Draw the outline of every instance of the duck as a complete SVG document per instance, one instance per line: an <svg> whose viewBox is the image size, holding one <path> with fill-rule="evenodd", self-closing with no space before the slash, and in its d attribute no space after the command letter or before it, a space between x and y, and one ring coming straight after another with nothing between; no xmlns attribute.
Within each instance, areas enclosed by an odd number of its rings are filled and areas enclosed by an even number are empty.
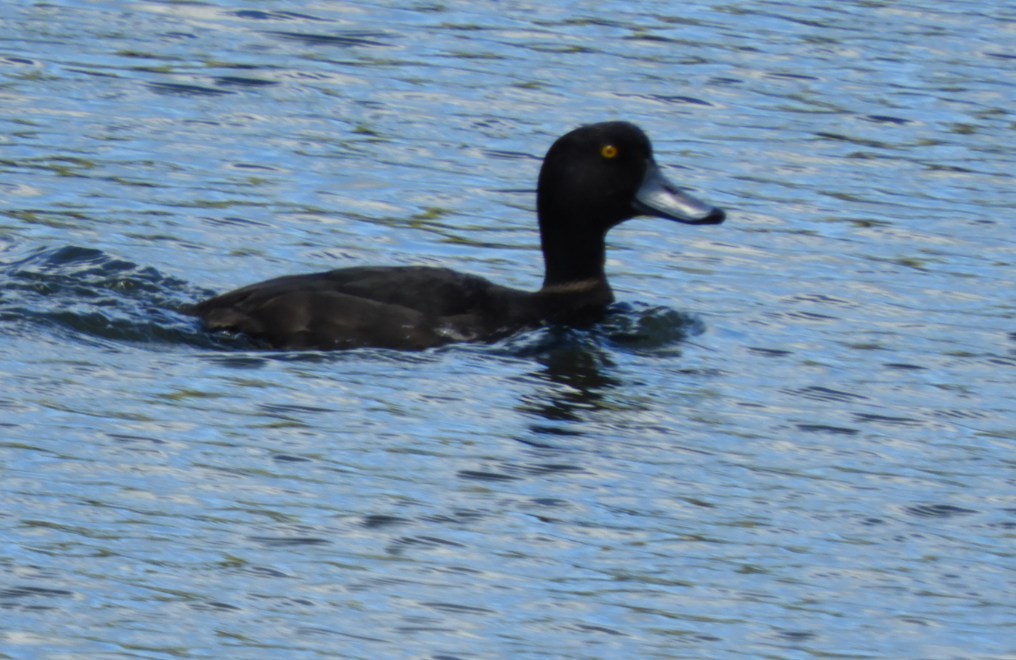
<svg viewBox="0 0 1016 660"><path fill-rule="evenodd" d="M652 145L644 131L628 121L610 121L580 126L557 139L547 151L538 176L536 210L544 268L543 285L534 292L501 285L479 276L431 266L357 266L306 274L288 275L244 286L191 305L183 311L200 319L206 330L244 335L263 348L287 351L324 351L363 348L421 350L458 342L493 342L519 332L547 325L587 326L601 319L615 298L605 273L606 235L611 228L637 216L653 216L692 225L715 225L725 221L725 211L700 200L670 182L654 159Z"/></svg>

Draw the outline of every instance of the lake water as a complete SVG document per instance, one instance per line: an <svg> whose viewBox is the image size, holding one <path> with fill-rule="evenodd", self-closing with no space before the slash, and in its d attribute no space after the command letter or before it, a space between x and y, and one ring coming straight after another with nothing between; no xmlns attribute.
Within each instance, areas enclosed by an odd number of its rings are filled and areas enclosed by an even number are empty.
<svg viewBox="0 0 1016 660"><path fill-rule="evenodd" d="M1014 285L1016 10L1004 1L738 2L527 2L391 0L376 2L13 0L0 13L0 657L556 657L1016 658L1013 536L1016 525L1016 291ZM655 219L637 219L610 233L608 271L620 302L601 326L583 331L542 330L490 345L453 346L429 352L268 353L232 338L210 337L177 310L204 295L272 276L360 264L442 264L529 289L542 277L532 198L540 159L555 137L580 124L617 117L645 127L669 176L729 213L724 226L690 227Z"/></svg>

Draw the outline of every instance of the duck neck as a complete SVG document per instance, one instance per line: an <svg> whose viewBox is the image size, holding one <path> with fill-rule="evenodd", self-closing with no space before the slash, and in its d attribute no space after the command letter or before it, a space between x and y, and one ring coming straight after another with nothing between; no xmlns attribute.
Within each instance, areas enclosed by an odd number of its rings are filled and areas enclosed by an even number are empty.
<svg viewBox="0 0 1016 660"><path fill-rule="evenodd" d="M566 287L577 282L597 281L606 286L605 265L605 235L600 233L588 234L577 233L568 234L563 237L552 235L548 236L546 232L541 235L541 240L545 269L544 288L557 287Z"/></svg>
<svg viewBox="0 0 1016 660"><path fill-rule="evenodd" d="M581 323L596 320L605 308L613 302L614 297L604 272L605 252L604 237L600 235L582 238L573 234L568 236L569 240L557 242L545 235L542 242L545 262L545 277L542 289L536 294L540 302L542 318L564 323Z"/></svg>
<svg viewBox="0 0 1016 660"><path fill-rule="evenodd" d="M614 301L614 295L603 275L599 277L584 279L571 279L566 282L545 285L534 295L541 322L547 322L569 324L584 324L598 321L607 307Z"/></svg>

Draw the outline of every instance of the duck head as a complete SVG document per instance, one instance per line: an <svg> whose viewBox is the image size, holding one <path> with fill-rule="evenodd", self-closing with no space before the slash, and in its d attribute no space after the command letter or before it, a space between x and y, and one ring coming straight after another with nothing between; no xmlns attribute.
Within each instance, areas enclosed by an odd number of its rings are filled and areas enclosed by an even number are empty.
<svg viewBox="0 0 1016 660"><path fill-rule="evenodd" d="M545 286L583 279L603 277L605 235L609 229L631 218L642 215L655 216L689 224L720 224L725 218L724 211L699 200L682 190L666 178L654 160L650 141L641 129L628 122L606 122L580 127L559 138L550 148L544 160L538 181L537 205L546 269Z"/></svg>

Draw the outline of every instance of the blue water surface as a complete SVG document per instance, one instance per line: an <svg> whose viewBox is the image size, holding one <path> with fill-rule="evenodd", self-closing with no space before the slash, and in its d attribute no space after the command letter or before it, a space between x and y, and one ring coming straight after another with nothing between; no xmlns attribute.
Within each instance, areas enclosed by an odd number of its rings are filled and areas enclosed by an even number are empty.
<svg viewBox="0 0 1016 660"><path fill-rule="evenodd" d="M1013 568L1016 317L1014 8L994 2L528 2L389 0L380 2L16 0L0 13L0 657L464 658L535 657L1003 658L1016 656ZM542 278L533 191L541 157L554 138L579 124L618 117L644 127L670 177L729 213L726 225L699 228L640 218L611 232L607 268L619 300L603 324L583 330L544 329L497 342L421 352L270 353L234 337L211 337L178 310L205 295L276 275L363 264L442 264L522 288L536 288Z"/></svg>

